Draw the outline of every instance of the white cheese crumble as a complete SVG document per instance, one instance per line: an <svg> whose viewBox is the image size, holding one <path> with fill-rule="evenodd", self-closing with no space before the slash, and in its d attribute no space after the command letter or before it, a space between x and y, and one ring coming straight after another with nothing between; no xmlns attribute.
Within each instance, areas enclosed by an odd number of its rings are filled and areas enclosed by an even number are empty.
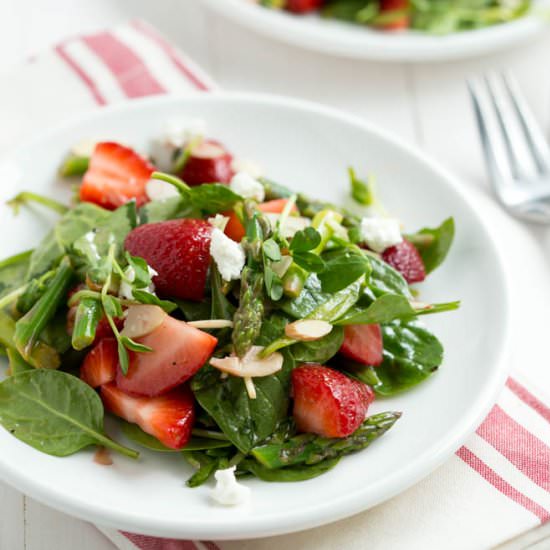
<svg viewBox="0 0 550 550"><path fill-rule="evenodd" d="M134 299L132 292L132 287L131 283L135 280L135 272L133 267L129 266L125 269L124 274L128 281L122 279L120 284L118 293L119 297L130 300ZM152 282L146 287L138 289L142 290L151 294L154 294L155 288L154 284ZM159 274L153 269L148 265L148 271L151 278Z"/></svg>
<svg viewBox="0 0 550 550"><path fill-rule="evenodd" d="M236 158L232 160L231 166L232 170L236 173L240 172L244 172L257 179L263 176L264 172L261 166L254 162L249 160Z"/></svg>
<svg viewBox="0 0 550 550"><path fill-rule="evenodd" d="M237 467L233 466L226 469L216 471L214 475L216 480L216 487L211 491L210 495L213 500L219 504L226 506L233 506L243 504L249 500L251 492L250 488L238 482L234 473Z"/></svg>
<svg viewBox="0 0 550 550"><path fill-rule="evenodd" d="M393 218L371 217L365 217L361 219L360 229L360 233L363 240L373 251L380 253L386 249L399 243L403 240L401 233L399 220Z"/></svg>
<svg viewBox="0 0 550 550"><path fill-rule="evenodd" d="M206 125L203 119L171 119L166 124L162 135L154 139L151 144L151 155L157 168L162 171L170 171L172 167L176 150L181 148L189 140L197 136L204 136L206 129Z"/></svg>
<svg viewBox="0 0 550 550"><path fill-rule="evenodd" d="M160 180L154 179L150 179L147 183L145 189L147 195L150 200L163 200L180 195L175 187L167 182Z"/></svg>
<svg viewBox="0 0 550 550"><path fill-rule="evenodd" d="M259 202L263 201L265 197L265 192L263 187L259 181L258 181L249 174L245 172L237 172L232 178L230 184L230 189L244 198L248 198L253 199Z"/></svg>
<svg viewBox="0 0 550 550"><path fill-rule="evenodd" d="M240 278L240 275L245 263L245 255L241 245L228 237L219 229L215 227L212 231L210 247L210 253L216 264L221 275L224 280L228 281Z"/></svg>
<svg viewBox="0 0 550 550"><path fill-rule="evenodd" d="M309 218L298 216L288 216L283 224L282 223L281 232L282 236L286 238L292 238L298 231L302 230L311 225L311 221ZM280 214L272 213L265 213L266 218L270 221L272 227L275 229L277 223L280 218Z"/></svg>

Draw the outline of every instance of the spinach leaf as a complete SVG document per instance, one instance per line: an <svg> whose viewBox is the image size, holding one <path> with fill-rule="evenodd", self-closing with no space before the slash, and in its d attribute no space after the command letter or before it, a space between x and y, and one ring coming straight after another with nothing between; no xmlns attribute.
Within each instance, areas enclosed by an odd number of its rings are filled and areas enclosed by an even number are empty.
<svg viewBox="0 0 550 550"><path fill-rule="evenodd" d="M135 459L139 453L120 445L106 436L103 427L103 408L100 398L92 388L76 377L62 372L44 369L37 369L13 376L0 383L0 423L17 438L38 450L54 456L66 456L74 453L83 448L94 444L106 446Z"/></svg>
<svg viewBox="0 0 550 550"><path fill-rule="evenodd" d="M346 287L334 293L323 292L320 280L318 275L311 274L305 282L303 290L297 298L286 301L282 305L282 310L292 317L299 319L303 318L324 320L332 322L344 315L358 300L363 280L363 276Z"/></svg>
<svg viewBox="0 0 550 550"><path fill-rule="evenodd" d="M383 363L377 367L366 367L370 374L376 376L377 381L374 387L377 394L384 396L389 396L407 390L425 380L441 365L443 358L443 347L437 338L417 321L408 322L398 321L382 326L384 349L384 356ZM360 373L355 373L359 378L363 379ZM372 382L372 375L369 380Z"/></svg>
<svg viewBox="0 0 550 550"><path fill-rule="evenodd" d="M106 220L111 216L111 212L93 204L84 202L69 211L59 219L53 229L42 241L33 252L30 259L29 268L26 275L26 281L41 275L56 265L65 253L76 240Z"/></svg>
<svg viewBox="0 0 550 550"><path fill-rule="evenodd" d="M198 470L187 480L186 485L192 488L197 487L205 483L214 473L218 468L220 463L220 459L216 457L212 457L202 452L192 451L188 452L183 452L183 456L190 465Z"/></svg>
<svg viewBox="0 0 550 550"><path fill-rule="evenodd" d="M349 248L345 248L334 253L330 253L325 256L326 261L324 271L318 275L321 282L322 290L327 293L334 293L346 287L363 275L368 274L371 270L371 266L368 258L362 253Z"/></svg>
<svg viewBox="0 0 550 550"><path fill-rule="evenodd" d="M304 362L324 364L332 358L339 351L344 339L344 329L338 326L334 326L331 332L327 335L317 340L308 342L301 342L293 345L292 350L292 354L297 362Z"/></svg>
<svg viewBox="0 0 550 550"><path fill-rule="evenodd" d="M410 319L419 315L431 314L458 309L460 301L436 304L431 304L421 309L415 309L407 298L403 296L392 294L384 294L378 298L365 309L355 306L349 310L345 316L335 323L339 325L366 324L376 324L387 323L399 319L403 320Z"/></svg>
<svg viewBox="0 0 550 550"><path fill-rule="evenodd" d="M127 438L136 443L150 450L162 452L168 452L195 451L228 447L232 444L228 441L196 437L192 437L183 449L174 449L164 446L158 439L143 431L138 425L122 421L122 431Z"/></svg>
<svg viewBox="0 0 550 550"><path fill-rule="evenodd" d="M28 251L15 255L0 261L0 297L4 296L17 287L20 286L25 279L25 276L28 270L29 262L33 251Z"/></svg>
<svg viewBox="0 0 550 550"><path fill-rule="evenodd" d="M210 299L205 298L200 302L196 302L188 300L174 299L174 301L182 312L186 321L192 321L203 320L211 318L211 309L212 307Z"/></svg>
<svg viewBox="0 0 550 550"><path fill-rule="evenodd" d="M387 293L399 294L408 298L412 298L412 294L406 281L401 274L384 261L374 256L368 255L372 269L370 276L367 282L368 287L377 295L381 295Z"/></svg>
<svg viewBox="0 0 550 550"><path fill-rule="evenodd" d="M447 219L438 228L424 228L413 235L408 235L407 239L411 241L418 250L422 258L427 274L436 269L445 259L453 242L455 230L454 220L452 217Z"/></svg>
<svg viewBox="0 0 550 550"><path fill-rule="evenodd" d="M289 249L293 252L306 252L316 248L321 242L321 236L319 232L312 227L306 227L306 228L297 232L292 239Z"/></svg>
<svg viewBox="0 0 550 550"><path fill-rule="evenodd" d="M229 186L218 183L207 183L193 187L188 191L191 202L195 209L199 210L205 214L213 214L226 211L231 210L236 203L242 201L242 197L231 190Z"/></svg>
<svg viewBox="0 0 550 550"><path fill-rule="evenodd" d="M111 245L116 243L119 258L123 258L123 243L128 234L137 224L137 214L134 200L130 201L109 214L109 216L95 224L93 228L75 240L71 248L71 257L78 270L82 273L91 269L100 270L103 266ZM105 280L104 273L98 280Z"/></svg>
<svg viewBox="0 0 550 550"><path fill-rule="evenodd" d="M290 375L294 362L290 354L285 353L283 368L276 374L254 379L257 395L257 399L250 399L246 390L243 379L235 377L222 378L220 372L209 366L203 367L193 378L191 387L199 404L214 418L219 427L229 439L240 451L245 453L272 434L281 420L287 416L288 407Z"/></svg>
<svg viewBox="0 0 550 550"><path fill-rule="evenodd" d="M290 482L303 481L317 477L325 473L337 465L339 458L327 459L312 465L300 465L274 469L269 468L252 459L244 459L238 466L239 472L249 472L264 481L273 482Z"/></svg>
<svg viewBox="0 0 550 550"><path fill-rule="evenodd" d="M139 220L139 224L154 223L175 219L190 217L197 217L201 214L192 208L193 207L180 196L176 196L161 200L155 200L147 203L140 208L138 214Z"/></svg>
<svg viewBox="0 0 550 550"><path fill-rule="evenodd" d="M152 305L156 305L160 307L168 313L170 313L178 308L178 304L171 301L159 299L156 295L146 291L133 288L132 291L132 295L134 299L138 302L142 304Z"/></svg>

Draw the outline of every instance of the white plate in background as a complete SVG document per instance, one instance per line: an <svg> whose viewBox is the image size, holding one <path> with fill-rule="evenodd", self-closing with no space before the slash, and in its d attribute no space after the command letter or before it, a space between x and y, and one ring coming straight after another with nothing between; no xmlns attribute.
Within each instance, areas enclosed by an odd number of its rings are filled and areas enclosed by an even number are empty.
<svg viewBox="0 0 550 550"><path fill-rule="evenodd" d="M386 61L407 61L416 62L449 60L477 56L512 47L533 38L549 28L542 15L530 15L514 21L477 30L453 33L442 36L431 35L415 31L399 32L384 32L342 21L322 18L316 14L306 15L296 15L284 11L268 9L247 0L203 0L210 9L254 31L288 43L312 50L347 57ZM544 6L548 7L548 0L535 1L536 10L542 11Z"/></svg>

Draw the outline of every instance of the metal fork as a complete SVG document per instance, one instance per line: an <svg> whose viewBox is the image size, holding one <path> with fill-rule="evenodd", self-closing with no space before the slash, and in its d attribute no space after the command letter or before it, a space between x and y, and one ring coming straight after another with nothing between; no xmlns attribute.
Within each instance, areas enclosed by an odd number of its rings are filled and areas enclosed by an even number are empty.
<svg viewBox="0 0 550 550"><path fill-rule="evenodd" d="M468 80L468 85L478 126L489 176L495 193L502 204L513 215L531 222L550 224L550 149L543 133L530 110L516 82L510 75L502 73Z"/></svg>

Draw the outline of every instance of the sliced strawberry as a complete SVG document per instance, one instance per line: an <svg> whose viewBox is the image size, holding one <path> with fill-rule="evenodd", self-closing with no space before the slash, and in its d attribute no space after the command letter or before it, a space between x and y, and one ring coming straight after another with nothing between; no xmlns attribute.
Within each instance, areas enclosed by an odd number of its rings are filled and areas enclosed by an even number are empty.
<svg viewBox="0 0 550 550"><path fill-rule="evenodd" d="M210 140L206 140L194 148L190 157L186 163L183 169L178 175L189 185L193 186L205 183L229 183L234 173L231 167L233 159L232 155L218 142Z"/></svg>
<svg viewBox="0 0 550 550"><path fill-rule="evenodd" d="M245 235L245 230L243 225L234 211L224 213L229 219L225 229L225 234L233 240L239 243ZM278 214L283 211L289 199L277 199L258 204L259 210L265 213L274 213ZM298 209L294 204L291 213L299 213Z"/></svg>
<svg viewBox="0 0 550 550"><path fill-rule="evenodd" d="M209 359L217 344L217 339L209 334L167 315L162 324L150 333L134 340L153 349L153 352L131 352L128 372L125 376L119 367L117 371L116 384L121 390L134 394L150 396L157 396L184 382L194 375Z"/></svg>
<svg viewBox="0 0 550 550"><path fill-rule="evenodd" d="M195 416L193 395L190 389L185 386L179 387L162 396L156 397L137 397L128 395L111 383L101 386L101 397L107 410L129 422L137 424L142 430L156 438L167 447L177 449L183 448L190 438Z"/></svg>
<svg viewBox="0 0 550 550"><path fill-rule="evenodd" d="M304 432L315 433L325 437L346 437L355 431L364 420L369 406L374 399L374 393L370 387L356 380L350 378L338 371L325 366L317 365L302 365L292 371L291 377L294 402L293 415L299 430Z"/></svg>
<svg viewBox="0 0 550 550"><path fill-rule="evenodd" d="M379 324L370 324L368 325L362 324L360 325L347 325L344 329L344 340L340 349L340 353L349 358L365 365L377 366L383 361L383 347L382 332Z"/></svg>
<svg viewBox="0 0 550 550"><path fill-rule="evenodd" d="M114 209L135 198L138 207L148 201L145 189L146 184L155 168L152 164L129 148L114 142L103 142L97 144L90 160L89 167L84 176L80 190L80 200L97 204L107 209Z"/></svg>
<svg viewBox="0 0 550 550"><path fill-rule="evenodd" d="M157 293L163 296L200 301L203 297L210 260L210 245L212 226L206 221L195 219L178 219L163 222L141 225L131 231L127 236L125 242L125 247L132 255L144 258L151 267L159 273L153 279Z"/></svg>
<svg viewBox="0 0 550 550"><path fill-rule="evenodd" d="M80 368L80 378L92 387L95 388L113 381L115 379L118 361L117 343L114 338L104 338L88 352Z"/></svg>
<svg viewBox="0 0 550 550"><path fill-rule="evenodd" d="M409 0L380 0L380 13L389 13L395 11L406 11L409 6ZM405 14L388 23L379 26L385 30L401 30L409 28L410 20L409 15L405 13Z"/></svg>
<svg viewBox="0 0 550 550"><path fill-rule="evenodd" d="M294 13L305 13L316 10L320 8L322 4L322 0L287 0L286 9Z"/></svg>
<svg viewBox="0 0 550 550"><path fill-rule="evenodd" d="M382 254L382 259L395 269L400 272L409 284L421 282L425 279L426 275L424 264L422 259L418 251L410 241L404 239L401 243L386 249Z"/></svg>

